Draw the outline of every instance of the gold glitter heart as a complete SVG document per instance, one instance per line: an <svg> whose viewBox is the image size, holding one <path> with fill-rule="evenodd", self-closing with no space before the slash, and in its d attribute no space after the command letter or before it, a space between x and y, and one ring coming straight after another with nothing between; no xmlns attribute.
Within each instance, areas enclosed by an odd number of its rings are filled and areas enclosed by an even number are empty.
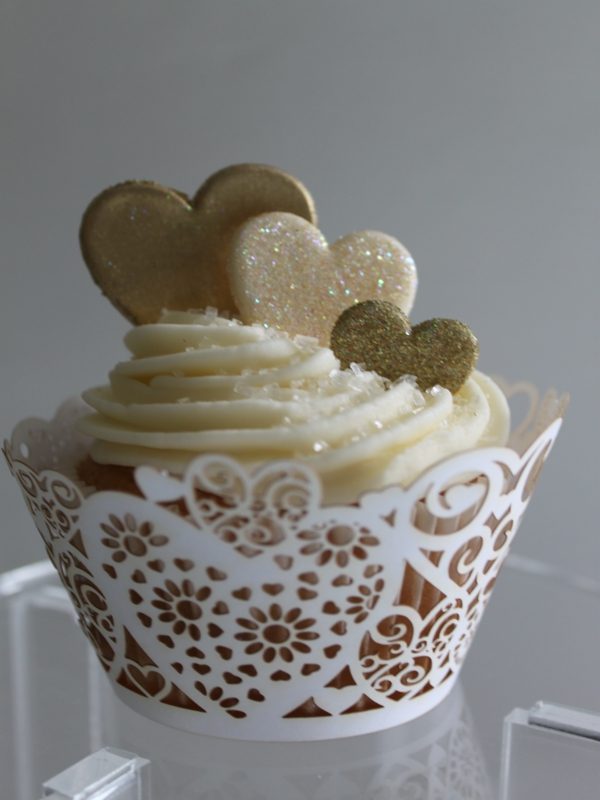
<svg viewBox="0 0 600 800"><path fill-rule="evenodd" d="M368 300L345 310L337 320L331 334L331 348L344 367L356 362L392 381L406 375L415 375L422 391L439 384L453 393L459 390L474 369L478 356L478 345L477 340L468 326L456 320L435 318L421 323L412 328L406 315L396 306L388 302L376 300Z"/></svg>
<svg viewBox="0 0 600 800"><path fill-rule="evenodd" d="M282 210L291 212L316 223L316 214L311 196L299 181L276 168L255 164L243 164L230 167L211 175L191 201L185 194L151 182L132 181L107 189L94 199L84 214L80 232L80 242L84 259L95 281L113 304L131 321L138 324L156 322L163 309L182 310L212 306L222 311L238 313L227 279L226 264L232 233L244 220L269 211Z"/></svg>
<svg viewBox="0 0 600 800"><path fill-rule="evenodd" d="M350 305L372 297L392 301L408 314L415 298L417 283L416 268L410 253L394 238L378 232L365 231L348 235L329 246L319 230L303 219L288 213L276 212L253 218L240 227L234 236L227 266L232 293L244 323L257 323L294 334L311 336L325 342L338 315Z"/></svg>

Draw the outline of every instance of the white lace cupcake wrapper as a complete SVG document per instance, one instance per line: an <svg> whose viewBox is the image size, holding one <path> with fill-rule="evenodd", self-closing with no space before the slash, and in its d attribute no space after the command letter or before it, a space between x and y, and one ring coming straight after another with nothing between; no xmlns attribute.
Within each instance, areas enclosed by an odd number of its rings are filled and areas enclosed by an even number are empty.
<svg viewBox="0 0 600 800"><path fill-rule="evenodd" d="M228 456L204 455L193 461L181 480L142 466L135 473L144 497L110 491L86 493L73 477L75 464L85 455L89 443L72 432L72 421L82 410L75 400L64 405L52 423L32 419L19 424L4 452L85 631L120 698L144 715L179 728L231 738L286 741L350 736L382 729L413 719L437 705L450 691L543 464L560 427L563 403L547 398L536 421L537 434L521 455L509 448L484 448L459 454L434 465L406 490L396 486L363 495L355 506L322 506L319 478L299 461L273 461L250 475Z"/></svg>

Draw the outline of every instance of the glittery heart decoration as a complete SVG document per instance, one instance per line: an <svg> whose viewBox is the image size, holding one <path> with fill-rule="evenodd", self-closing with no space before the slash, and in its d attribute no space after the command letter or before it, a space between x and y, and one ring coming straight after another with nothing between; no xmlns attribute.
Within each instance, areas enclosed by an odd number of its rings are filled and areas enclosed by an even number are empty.
<svg viewBox="0 0 600 800"><path fill-rule="evenodd" d="M351 304L373 297L391 301L408 314L415 298L417 284L416 268L410 253L394 238L378 232L365 231L348 235L329 246L319 230L303 219L288 213L277 212L262 215L246 222L235 234L227 267L233 296L245 323L257 323L294 334L304 334L326 342L337 316Z"/></svg>
<svg viewBox="0 0 600 800"><path fill-rule="evenodd" d="M448 319L432 319L421 323L412 328L406 315L395 304L378 300L368 300L347 309L340 315L331 333L331 348L344 367L356 362L392 381L406 375L415 375L422 391L439 384L454 393L459 390L474 369L478 356L478 343L470 328L459 321Z"/></svg>
<svg viewBox="0 0 600 800"><path fill-rule="evenodd" d="M94 199L84 214L80 232L82 253L94 280L115 306L134 324L155 323L163 309L182 310L212 306L222 311L238 312L227 281L226 264L232 234L239 225L249 218L269 211L284 210L316 223L316 214L311 196L299 181L276 168L254 164L243 164L229 167L210 176L191 201L185 194L151 182L132 181L107 189Z"/></svg>

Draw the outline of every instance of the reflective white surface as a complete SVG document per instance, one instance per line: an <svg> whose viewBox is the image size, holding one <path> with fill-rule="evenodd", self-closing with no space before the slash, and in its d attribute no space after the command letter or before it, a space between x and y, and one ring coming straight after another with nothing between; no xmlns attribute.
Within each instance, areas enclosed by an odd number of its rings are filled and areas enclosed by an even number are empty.
<svg viewBox="0 0 600 800"><path fill-rule="evenodd" d="M386 800L394 798L496 798L498 793L503 719L517 706L527 708L542 699L592 710L600 709L597 669L600 659L600 644L594 634L600 608L600 595L595 584L534 562L513 559L503 572L466 662L460 683L443 704L417 721L377 734L323 742L265 744L230 741L185 733L145 719L118 702L74 621L70 606L51 569L38 565L0 577L0 635L5 645L0 650L0 772L5 800L38 800L43 782L105 745L128 750L152 761L153 800L303 800ZM582 779L570 747L553 747L552 764L559 763L566 779L573 768L573 787Z"/></svg>

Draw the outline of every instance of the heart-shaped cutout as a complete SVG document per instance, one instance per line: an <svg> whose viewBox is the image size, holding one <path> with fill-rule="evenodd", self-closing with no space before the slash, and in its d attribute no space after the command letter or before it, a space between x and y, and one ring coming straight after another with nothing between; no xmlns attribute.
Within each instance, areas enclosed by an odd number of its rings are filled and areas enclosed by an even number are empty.
<svg viewBox="0 0 600 800"><path fill-rule="evenodd" d="M298 180L275 168L254 163L230 166L211 176L191 200L185 194L151 182L132 181L107 189L94 199L84 214L80 232L80 240L83 256L94 280L115 306L134 324L154 323L164 310L185 310L212 306L223 312L238 313L227 279L226 264L232 234L239 225L249 218L269 211L284 210L316 223L316 214L311 196Z"/></svg>
<svg viewBox="0 0 600 800"><path fill-rule="evenodd" d="M412 327L408 318L397 306L385 301L369 300L349 308L341 314L331 333L331 348L344 367L356 362L392 381L406 375L415 375L422 391L439 384L453 393L459 390L474 369L478 356L478 342L469 327L459 321L448 319L431 319Z"/></svg>
<svg viewBox="0 0 600 800"><path fill-rule="evenodd" d="M132 664L128 668L131 676L139 686L143 688L150 696L155 696L165 687L165 680L162 675L154 670L150 670L145 673Z"/></svg>
<svg viewBox="0 0 600 800"><path fill-rule="evenodd" d="M392 302L409 314L417 289L416 267L410 254L402 244L392 237L379 232L365 231L348 235L329 246L319 230L306 220L288 213L276 212L255 217L240 227L234 236L227 266L232 293L243 320L248 324L257 323L284 331L292 335L301 334L314 337L325 343L337 316L350 305L374 297Z"/></svg>

